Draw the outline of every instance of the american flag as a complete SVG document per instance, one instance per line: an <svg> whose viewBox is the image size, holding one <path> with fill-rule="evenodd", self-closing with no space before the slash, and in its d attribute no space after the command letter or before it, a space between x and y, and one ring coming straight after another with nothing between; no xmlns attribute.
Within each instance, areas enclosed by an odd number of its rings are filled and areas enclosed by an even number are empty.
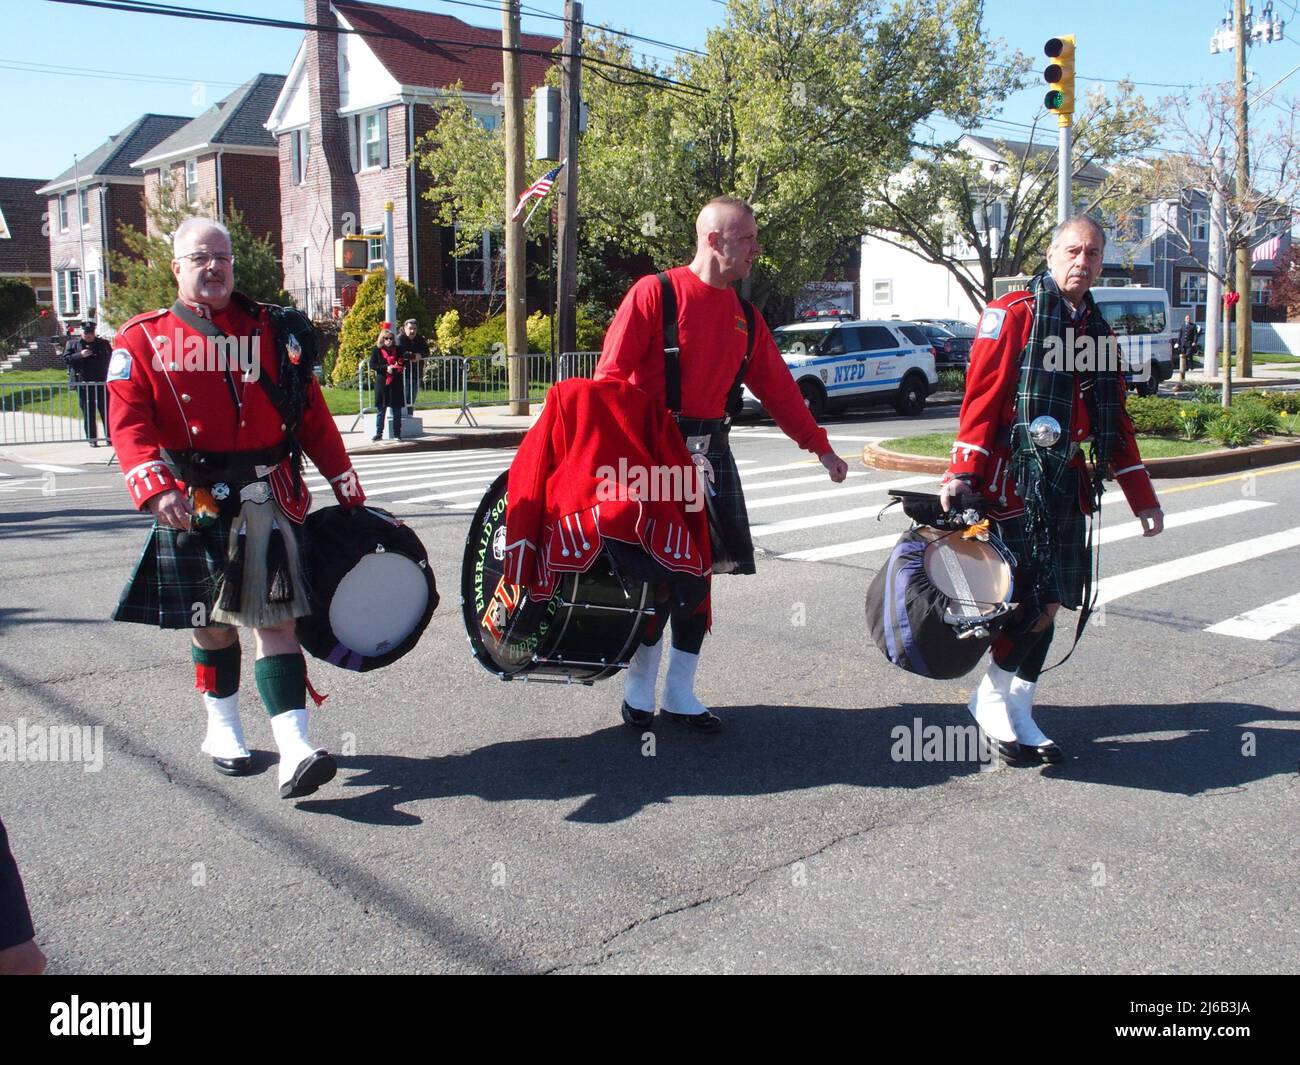
<svg viewBox="0 0 1300 1065"><path fill-rule="evenodd" d="M510 220L515 221L522 212L528 200L534 197L544 199L551 189L564 164L563 162L537 179L521 193Z"/></svg>
<svg viewBox="0 0 1300 1065"><path fill-rule="evenodd" d="M1284 234L1279 233L1255 246L1251 252L1251 263L1271 262L1277 259L1282 249Z"/></svg>

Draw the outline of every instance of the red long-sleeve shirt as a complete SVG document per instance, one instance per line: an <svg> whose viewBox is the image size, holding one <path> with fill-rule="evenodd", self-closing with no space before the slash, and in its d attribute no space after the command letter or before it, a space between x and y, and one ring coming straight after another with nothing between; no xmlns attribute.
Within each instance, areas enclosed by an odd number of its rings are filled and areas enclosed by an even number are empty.
<svg viewBox="0 0 1300 1065"><path fill-rule="evenodd" d="M738 297L732 287L715 288L702 281L685 265L667 271L677 299L681 373L681 414L686 418L717 419L724 416L727 395L744 358L747 336L746 320ZM662 292L656 276L648 275L638 280L623 300L606 335L594 379L626 380L666 405ZM745 382L782 429L799 447L820 456L831 450L825 431L813 419L761 315L756 314L753 350Z"/></svg>

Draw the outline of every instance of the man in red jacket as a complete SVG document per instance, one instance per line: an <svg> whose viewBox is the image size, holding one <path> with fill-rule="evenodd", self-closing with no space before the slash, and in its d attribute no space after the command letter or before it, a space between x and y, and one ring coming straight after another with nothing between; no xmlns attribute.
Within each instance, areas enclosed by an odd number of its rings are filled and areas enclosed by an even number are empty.
<svg viewBox="0 0 1300 1065"><path fill-rule="evenodd" d="M223 225L191 217L175 232L173 268L180 296L170 309L139 314L117 330L108 376L113 443L133 502L155 518L149 539L113 619L193 630L192 657L208 717L203 749L220 773L243 776L252 770L239 716L240 656L239 626L252 627L257 653L255 675L280 754L280 797L295 798L312 793L336 774L334 758L307 741L306 666L295 633L295 619L312 611L299 557L299 528L311 503L298 471L304 451L331 482L342 506L359 506L365 498L307 360L299 371L304 333L290 330L288 314L235 293L230 237Z"/></svg>
<svg viewBox="0 0 1300 1065"><path fill-rule="evenodd" d="M991 302L983 314L971 352L957 438L941 493L945 509L974 492L987 502L1002 539L1018 559L1014 595L1019 607L993 645L991 665L967 707L1007 761L1058 762L1064 755L1042 731L1031 716L1036 687L1053 637L1053 621L1059 606L1087 611L1092 558L1086 525L1099 504L1103 477L1113 474L1148 537L1163 531L1163 515L1125 410L1126 383L1116 341L1088 290L1102 270L1105 236L1098 223L1079 215L1056 227L1047 252L1048 270L1032 279L1028 292L1015 292ZM1087 444L1094 470L1084 461Z"/></svg>
<svg viewBox="0 0 1300 1065"><path fill-rule="evenodd" d="M723 196L704 206L696 221L697 251L691 263L638 281L623 300L606 335L595 379L614 378L642 388L674 414L690 452L710 483L710 519L714 572L755 573L754 561L742 488L728 441L731 418L739 409L740 382L747 384L780 426L799 446L818 456L833 482L843 482L848 466L830 447L827 436L810 415L762 317L738 297L732 285L748 276L761 250L753 209L742 200ZM694 612L671 611L672 647L662 705L664 717L710 733L722 724L694 694L694 682L709 615L707 602ZM662 643L657 632L655 644L641 646L626 672L622 716L628 725L641 729L653 723Z"/></svg>

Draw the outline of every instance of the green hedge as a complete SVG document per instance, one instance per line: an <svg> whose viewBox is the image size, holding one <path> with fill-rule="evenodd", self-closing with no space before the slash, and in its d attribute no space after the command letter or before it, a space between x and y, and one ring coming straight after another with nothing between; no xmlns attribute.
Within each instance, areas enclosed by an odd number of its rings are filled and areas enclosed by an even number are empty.
<svg viewBox="0 0 1300 1065"><path fill-rule="evenodd" d="M1183 406L1178 400L1170 398L1130 396L1127 400L1127 411L1137 434L1162 435L1174 435L1183 431L1183 421L1178 413Z"/></svg>

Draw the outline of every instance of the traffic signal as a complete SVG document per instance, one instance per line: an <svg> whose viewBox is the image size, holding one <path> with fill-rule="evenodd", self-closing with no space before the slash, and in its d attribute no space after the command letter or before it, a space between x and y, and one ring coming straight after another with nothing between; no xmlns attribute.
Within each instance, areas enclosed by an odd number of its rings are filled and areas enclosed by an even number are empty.
<svg viewBox="0 0 1300 1065"><path fill-rule="evenodd" d="M366 273L369 267L369 237L340 237L335 240L335 266L338 271L350 273Z"/></svg>
<svg viewBox="0 0 1300 1065"><path fill-rule="evenodd" d="M1044 71L1044 79L1050 87L1044 98L1045 107L1061 116L1061 125L1069 125L1068 116L1073 114L1075 95L1074 85L1075 77L1074 61L1075 55L1075 39L1073 35L1062 35L1048 40L1044 47L1045 54L1052 61Z"/></svg>

